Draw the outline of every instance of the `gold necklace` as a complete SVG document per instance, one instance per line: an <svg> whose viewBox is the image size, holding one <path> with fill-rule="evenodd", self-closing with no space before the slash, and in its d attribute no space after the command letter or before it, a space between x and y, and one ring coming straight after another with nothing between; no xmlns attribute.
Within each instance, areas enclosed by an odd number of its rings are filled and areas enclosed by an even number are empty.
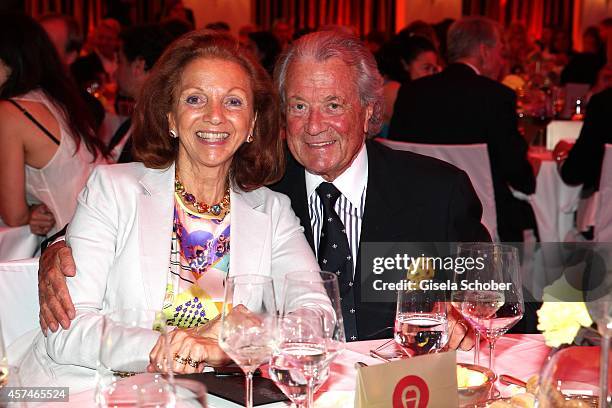
<svg viewBox="0 0 612 408"><path fill-rule="evenodd" d="M199 214L210 214L218 217L223 211L228 211L230 206L230 188L228 187L221 202L211 205L197 201L194 195L186 191L184 186L179 179L178 176L175 176L175 192L179 194L185 202L193 206Z"/></svg>

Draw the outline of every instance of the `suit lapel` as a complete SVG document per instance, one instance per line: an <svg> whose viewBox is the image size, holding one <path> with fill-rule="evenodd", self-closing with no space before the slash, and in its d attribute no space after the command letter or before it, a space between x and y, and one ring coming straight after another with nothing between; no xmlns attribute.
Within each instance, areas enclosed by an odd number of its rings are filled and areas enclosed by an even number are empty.
<svg viewBox="0 0 612 408"><path fill-rule="evenodd" d="M231 204L230 221L231 228L230 275L247 274L258 274L262 273L265 246L265 242L271 242L270 220L270 216L256 209L263 205L263 198L260 191L244 192L232 189L230 193Z"/></svg>
<svg viewBox="0 0 612 408"><path fill-rule="evenodd" d="M143 193L139 199L138 221L139 229L141 272L146 296L147 308L155 310L161 309L166 285L167 274L170 257L170 240L166 237L171 237L173 225L173 214L174 202L173 198L175 169L173 164L170 168L164 170L148 169L145 175L139 182L143 187Z"/></svg>

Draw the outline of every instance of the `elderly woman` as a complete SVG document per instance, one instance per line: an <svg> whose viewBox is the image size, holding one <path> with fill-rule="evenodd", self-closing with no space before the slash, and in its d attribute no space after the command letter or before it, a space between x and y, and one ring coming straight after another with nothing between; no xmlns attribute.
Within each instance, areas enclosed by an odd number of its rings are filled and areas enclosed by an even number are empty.
<svg viewBox="0 0 612 408"><path fill-rule="evenodd" d="M277 97L267 74L250 53L229 37L205 31L189 33L171 45L157 63L144 87L135 112L134 156L143 163L99 167L95 170L80 198L76 214L68 229L66 239L73 253L77 269L76 277L68 279L68 287L76 309L76 316L69 329L38 337L22 371L27 377L50 379L74 387L91 385L98 355L103 312L124 308L163 309L168 324L177 327L171 336L176 372L199 372L207 365L223 364L228 360L215 343L214 326L209 337L197 337L191 327L206 324L218 314L223 295L223 282L228 275L247 274L271 275L276 284L290 270L316 270L318 266L287 197L261 186L278 180L283 171L283 151L279 133ZM118 351L140 361L139 370L155 367L160 361L154 347L158 339L157 332L149 330L118 345Z"/></svg>

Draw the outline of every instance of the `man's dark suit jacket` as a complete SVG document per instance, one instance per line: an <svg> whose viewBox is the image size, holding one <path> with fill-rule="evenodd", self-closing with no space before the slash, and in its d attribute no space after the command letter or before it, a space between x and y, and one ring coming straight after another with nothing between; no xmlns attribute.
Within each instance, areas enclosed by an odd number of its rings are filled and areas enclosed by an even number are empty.
<svg viewBox="0 0 612 408"><path fill-rule="evenodd" d="M498 218L498 230L502 241L522 241L522 229L535 228L535 219L528 203L513 198L509 186L528 195L535 192L535 179L532 168L526 158L527 144L518 132L515 94L512 90L497 82L478 74L470 67L464 64L456 63L450 65L441 73L403 84L399 90L390 124L389 139L416 143L439 144L464 144L487 143L490 159Z"/></svg>
<svg viewBox="0 0 612 408"><path fill-rule="evenodd" d="M612 87L593 96L587 107L584 123L580 135L562 167L561 172L562 179L567 183L572 185L583 184L583 192L592 192L599 189L599 184L604 153L604 145L612 142Z"/></svg>
<svg viewBox="0 0 612 408"><path fill-rule="evenodd" d="M445 162L412 153L392 150L375 142L366 142L368 161L368 177L365 208L360 239L360 252L364 242L455 242L490 241L489 233L481 223L482 207L466 174ZM361 275L360 255L358 255L355 273L355 284L357 311L357 327L360 340L391 337L393 325L395 316L395 303L361 303ZM304 168L289 155L285 177L272 188L289 196L294 211L300 219L308 241L314 249L313 234L309 217Z"/></svg>

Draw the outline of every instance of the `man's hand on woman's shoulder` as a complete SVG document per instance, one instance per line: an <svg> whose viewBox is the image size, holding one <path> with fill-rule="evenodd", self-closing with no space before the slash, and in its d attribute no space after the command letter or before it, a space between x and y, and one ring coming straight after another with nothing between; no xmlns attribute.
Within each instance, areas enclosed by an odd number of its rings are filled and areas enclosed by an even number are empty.
<svg viewBox="0 0 612 408"><path fill-rule="evenodd" d="M73 277L76 273L76 267L72 256L71 249L66 245L64 241L59 241L50 246L45 250L40 258L38 276L39 302L40 308L39 317L41 327L46 336L48 328L53 332L57 331L60 325L65 329L69 328L71 319L74 319L76 312L66 284L66 277Z"/></svg>

